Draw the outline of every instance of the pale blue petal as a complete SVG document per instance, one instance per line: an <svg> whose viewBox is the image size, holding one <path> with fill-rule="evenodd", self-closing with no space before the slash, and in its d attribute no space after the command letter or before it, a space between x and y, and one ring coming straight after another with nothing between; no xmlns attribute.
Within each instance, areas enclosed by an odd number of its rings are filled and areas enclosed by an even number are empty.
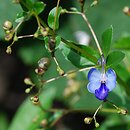
<svg viewBox="0 0 130 130"><path fill-rule="evenodd" d="M116 74L114 70L112 69L108 69L106 73L106 85L110 92L111 91L116 87Z"/></svg>
<svg viewBox="0 0 130 130"><path fill-rule="evenodd" d="M92 82L89 82L87 86L88 91L92 93L95 93L95 90L99 88L101 84L100 82L94 82L96 81Z"/></svg>
<svg viewBox="0 0 130 130"><path fill-rule="evenodd" d="M89 81L93 81L97 82L101 80L101 72L97 69L93 68L89 70L91 71L88 72L88 79Z"/></svg>
<svg viewBox="0 0 130 130"><path fill-rule="evenodd" d="M109 92L113 90L116 86L116 80L107 80L106 82L106 86L109 90Z"/></svg>
<svg viewBox="0 0 130 130"><path fill-rule="evenodd" d="M116 80L116 74L114 70L112 69L108 69L106 73L106 75L107 79L112 80Z"/></svg>

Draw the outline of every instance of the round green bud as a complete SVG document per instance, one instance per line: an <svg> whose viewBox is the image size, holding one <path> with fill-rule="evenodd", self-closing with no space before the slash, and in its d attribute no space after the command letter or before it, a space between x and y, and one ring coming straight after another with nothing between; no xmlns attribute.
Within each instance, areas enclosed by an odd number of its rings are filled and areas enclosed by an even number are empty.
<svg viewBox="0 0 130 130"><path fill-rule="evenodd" d="M28 87L25 91L25 93L28 93L26 94L30 93L31 89L29 88Z"/></svg>
<svg viewBox="0 0 130 130"><path fill-rule="evenodd" d="M10 46L8 46L6 50L7 55L8 54L11 54L12 52L12 50Z"/></svg>
<svg viewBox="0 0 130 130"><path fill-rule="evenodd" d="M33 85L33 84L30 78L25 78L24 81L25 84L28 85Z"/></svg>
<svg viewBox="0 0 130 130"><path fill-rule="evenodd" d="M7 35L6 33L5 40L6 41L10 41L13 37L13 33L8 33Z"/></svg>
<svg viewBox="0 0 130 130"><path fill-rule="evenodd" d="M100 126L98 122L96 122L95 125L96 129L97 128Z"/></svg>

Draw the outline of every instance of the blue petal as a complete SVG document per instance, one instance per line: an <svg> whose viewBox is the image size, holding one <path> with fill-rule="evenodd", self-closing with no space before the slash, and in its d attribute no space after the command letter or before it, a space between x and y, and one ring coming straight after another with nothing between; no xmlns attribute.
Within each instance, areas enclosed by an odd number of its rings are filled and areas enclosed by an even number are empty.
<svg viewBox="0 0 130 130"><path fill-rule="evenodd" d="M94 68L90 69L90 71L88 73L88 80L91 81L98 81L96 82L100 81L101 77L101 72L98 70Z"/></svg>
<svg viewBox="0 0 130 130"><path fill-rule="evenodd" d="M105 100L106 99L108 95L108 91L109 91L105 84L106 83L102 83L100 87L100 88L95 90L95 94L96 98L98 98L100 100Z"/></svg>
<svg viewBox="0 0 130 130"><path fill-rule="evenodd" d="M106 73L106 85L110 92L111 91L116 87L116 74L114 70L110 69L108 69L108 71Z"/></svg>
<svg viewBox="0 0 130 130"><path fill-rule="evenodd" d="M108 69L106 73L106 77L111 80L116 80L116 74L114 70L112 69Z"/></svg>
<svg viewBox="0 0 130 130"><path fill-rule="evenodd" d="M88 91L92 93L95 93L95 90L99 88L101 84L100 82L89 82L87 86Z"/></svg>
<svg viewBox="0 0 130 130"><path fill-rule="evenodd" d="M113 81L107 80L106 83L106 85L110 92L111 91L116 87L116 80L111 80Z"/></svg>

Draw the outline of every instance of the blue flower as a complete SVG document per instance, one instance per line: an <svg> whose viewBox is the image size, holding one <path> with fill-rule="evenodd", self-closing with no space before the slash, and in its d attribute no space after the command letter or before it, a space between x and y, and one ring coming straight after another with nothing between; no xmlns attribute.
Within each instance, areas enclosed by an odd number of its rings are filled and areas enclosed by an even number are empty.
<svg viewBox="0 0 130 130"><path fill-rule="evenodd" d="M105 74L105 72L103 73L98 70L98 69L93 68L89 71L88 76L88 78L89 82L87 86L88 91L95 94L96 98L98 98L100 100L105 100L107 98L108 94L108 92L112 91L116 86L116 75L114 70L112 69L108 69L106 72Z"/></svg>

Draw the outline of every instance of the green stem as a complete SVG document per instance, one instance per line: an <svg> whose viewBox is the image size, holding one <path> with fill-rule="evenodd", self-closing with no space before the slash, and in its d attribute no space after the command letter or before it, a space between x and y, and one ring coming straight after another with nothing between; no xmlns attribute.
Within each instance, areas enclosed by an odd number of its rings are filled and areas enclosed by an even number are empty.
<svg viewBox="0 0 130 130"><path fill-rule="evenodd" d="M95 33L93 29L86 16L84 13L81 13L81 14L83 18L87 24L92 34L98 49L101 56L103 55L103 53L97 38Z"/></svg>
<svg viewBox="0 0 130 130"><path fill-rule="evenodd" d="M63 77L69 76L68 75L73 73L80 72L87 70L90 70L92 68L96 68L100 66L90 66L92 67L88 67L81 69L76 70L66 73L62 76L55 77L45 81L41 81L44 83L42 84L46 84L59 79Z"/></svg>

